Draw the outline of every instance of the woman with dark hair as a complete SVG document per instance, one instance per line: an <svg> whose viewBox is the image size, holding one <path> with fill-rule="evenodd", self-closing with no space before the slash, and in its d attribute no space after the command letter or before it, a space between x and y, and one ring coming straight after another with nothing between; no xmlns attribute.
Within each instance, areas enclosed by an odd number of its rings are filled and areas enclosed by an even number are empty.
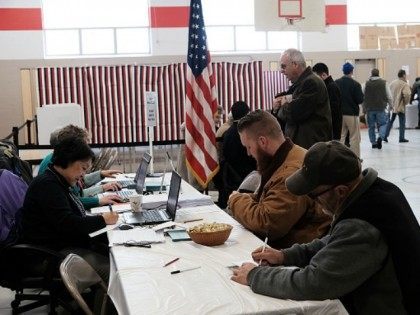
<svg viewBox="0 0 420 315"><path fill-rule="evenodd" d="M26 194L23 207L22 226L22 240L26 243L45 246L54 250L60 251L66 254L75 253L86 259L104 279L108 280L109 268L109 262L106 236L100 241L91 239L88 234L104 227L108 224L115 224L118 219L118 214L114 212L107 213L97 216L86 216L84 207L71 188L83 177L90 168L94 154L86 142L79 138L69 138L62 141L55 147L52 162L44 174L37 176L31 183Z"/></svg>

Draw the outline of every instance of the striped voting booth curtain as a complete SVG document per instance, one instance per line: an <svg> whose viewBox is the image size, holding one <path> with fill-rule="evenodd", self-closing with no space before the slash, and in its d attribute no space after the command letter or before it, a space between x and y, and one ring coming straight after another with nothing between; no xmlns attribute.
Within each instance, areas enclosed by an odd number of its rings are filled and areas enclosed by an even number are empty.
<svg viewBox="0 0 420 315"><path fill-rule="evenodd" d="M271 104L276 94L280 93L287 90L291 84L284 74L282 74L281 71L263 71L264 83L264 90L265 104Z"/></svg>
<svg viewBox="0 0 420 315"><path fill-rule="evenodd" d="M86 127L92 134L92 143L98 144L109 143L147 142L146 109L145 91L154 91L158 92L158 101L157 126L155 130L155 141L172 141L181 139L179 127L184 120L186 63L175 64L154 66L144 65L89 66L81 67L59 67L37 68L35 72L37 85L39 105L71 103L76 103L82 105L84 111ZM283 78L279 73L271 77L267 75L268 71L263 73L261 60L245 63L213 62L212 66L218 98L218 104L222 106L227 114L230 110L230 106L237 100L243 100L249 104L252 109L271 109L272 95L281 92L281 87L273 86L271 82L282 82ZM267 94L267 87L270 87L271 94Z"/></svg>

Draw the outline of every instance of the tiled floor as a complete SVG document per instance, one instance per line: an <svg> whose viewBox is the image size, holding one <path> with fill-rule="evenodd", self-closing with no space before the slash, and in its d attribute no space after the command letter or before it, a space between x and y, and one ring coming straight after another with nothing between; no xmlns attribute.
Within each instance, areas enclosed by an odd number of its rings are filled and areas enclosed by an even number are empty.
<svg viewBox="0 0 420 315"><path fill-rule="evenodd" d="M365 128L362 132L362 140L361 149L364 168L371 167L379 171L379 176L394 183L403 191L411 206L418 220L420 221L420 130L406 130L406 137L410 142L402 144L398 143L398 130L393 130L389 139L389 143L383 143L383 148L380 150L376 149L372 149L368 139L367 131ZM13 296L9 290L0 287L0 314L11 314L10 307L10 302ZM29 312L28 314L46 314L46 308L41 308L36 311ZM176 153L175 150L173 154L175 157Z"/></svg>

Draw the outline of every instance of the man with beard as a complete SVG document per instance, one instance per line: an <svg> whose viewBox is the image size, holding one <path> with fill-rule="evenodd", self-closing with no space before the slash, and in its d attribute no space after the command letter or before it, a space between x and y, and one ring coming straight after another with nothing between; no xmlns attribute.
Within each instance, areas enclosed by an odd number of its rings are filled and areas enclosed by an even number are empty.
<svg viewBox="0 0 420 315"><path fill-rule="evenodd" d="M234 192L229 197L228 205L234 218L245 227L262 238L268 237L269 245L276 248L288 247L296 243L304 243L320 237L326 233L332 218L327 215L307 196L295 196L288 192L285 185L285 179L301 167L306 150L292 142L289 138L285 138L278 122L275 117L268 112L258 110L248 114L239 121L238 126L241 141L248 154L254 157L257 162L257 168L261 175L261 183L258 191L254 194Z"/></svg>

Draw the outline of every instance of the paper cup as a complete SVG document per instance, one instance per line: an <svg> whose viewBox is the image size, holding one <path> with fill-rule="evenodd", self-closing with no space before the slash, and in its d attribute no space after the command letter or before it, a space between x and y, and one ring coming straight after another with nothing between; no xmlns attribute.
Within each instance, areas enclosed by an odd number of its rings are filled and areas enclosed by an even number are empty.
<svg viewBox="0 0 420 315"><path fill-rule="evenodd" d="M137 212L141 211L142 209L141 204L142 206L142 195L134 194L130 196L129 195L129 200L132 211Z"/></svg>

